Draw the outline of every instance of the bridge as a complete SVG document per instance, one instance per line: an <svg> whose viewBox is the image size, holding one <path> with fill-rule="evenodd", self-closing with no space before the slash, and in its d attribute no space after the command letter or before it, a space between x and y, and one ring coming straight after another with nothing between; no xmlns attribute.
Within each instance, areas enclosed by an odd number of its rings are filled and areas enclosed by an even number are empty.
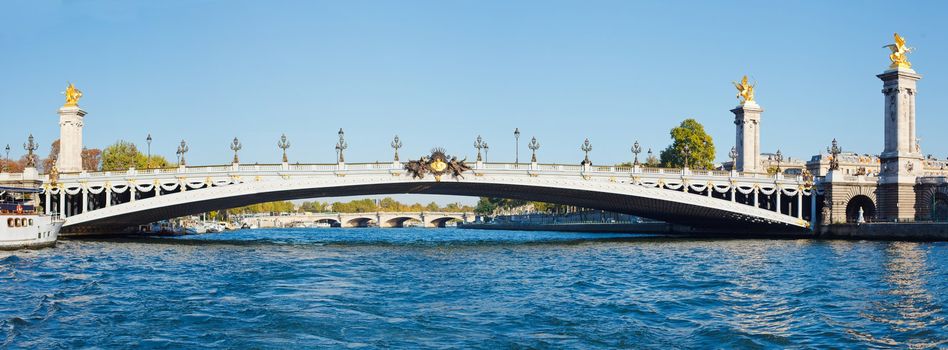
<svg viewBox="0 0 948 350"><path fill-rule="evenodd" d="M107 232L159 220L263 202L309 198L408 193L499 197L557 203L624 213L698 227L739 228L759 228L802 231L810 226L814 208L809 183L801 176L778 174L773 176L733 171L702 171L683 169L550 164L476 163L471 170L456 179L428 177L419 179L409 176L401 162L388 163L326 164L297 164L200 166L118 172L84 172L57 176L37 175L43 184L42 204L46 211L60 214L67 220L63 228L72 233Z"/></svg>
<svg viewBox="0 0 948 350"><path fill-rule="evenodd" d="M734 114L735 136L727 171L692 170L687 168L650 168L637 163L628 167L595 165L588 160L589 144L582 146L588 157L579 165L536 163L535 154L530 163L488 163L480 161L481 140L477 139L478 158L471 168L443 157L433 163L403 165L398 159L399 139L392 142L396 154L392 163L345 163L343 153L347 147L340 129L336 164L288 164L285 151L290 144L283 138L278 145L284 150L283 163L266 165L240 165L236 153L242 146L234 139L234 161L231 165L201 166L109 172L84 172L81 163L83 117L87 114L77 104L80 93L73 94L60 109L60 152L53 172L41 176L33 166L20 174L0 173L0 183L41 185L40 203L48 213L58 213L67 219L63 228L68 232L106 232L149 222L219 209L270 201L325 197L412 193L496 197L556 203L629 214L693 227L766 232L781 230L804 232L818 223L827 226L844 222L948 220L948 170L945 163L923 155L916 133L915 99L917 82L922 78L902 56L890 56L893 65L877 76L883 83L884 106L884 151L873 160L850 169L840 166L842 150L833 139L832 147L806 170L813 175L769 174L760 149L762 108L754 99L754 87L745 79L738 85L740 104L729 111ZM369 217L347 222L343 225L363 224ZM179 153L181 161L188 148L183 140ZM374 218L381 226L393 219ZM30 160L35 149L31 141L28 148ZM830 163L824 172L823 159ZM777 151L778 170L781 156Z"/></svg>
<svg viewBox="0 0 948 350"><path fill-rule="evenodd" d="M444 227L450 222L468 223L473 221L476 215L472 213L462 212L366 212L362 213L309 213L301 214L295 213L280 215L250 216L241 219L240 222L246 225L256 227L289 227L301 224L327 224L342 227L366 227L376 225L382 228L401 228L413 223L418 226L427 227Z"/></svg>

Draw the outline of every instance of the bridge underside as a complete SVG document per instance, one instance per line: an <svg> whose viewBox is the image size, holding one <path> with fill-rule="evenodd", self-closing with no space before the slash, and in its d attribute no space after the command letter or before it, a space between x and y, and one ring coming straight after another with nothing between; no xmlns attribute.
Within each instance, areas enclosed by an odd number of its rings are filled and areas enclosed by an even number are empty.
<svg viewBox="0 0 948 350"><path fill-rule="evenodd" d="M224 196L214 199L190 201L180 200L173 204L92 219L67 222L63 232L80 233L104 233L119 232L130 227L166 219L196 214L223 208L231 208L271 201L329 197L393 194L430 194L496 197L555 203L629 214L693 227L732 230L736 233L745 232L804 232L805 228L768 221L742 211L729 210L718 207L628 194L561 188L474 182L403 182L347 185L301 189L275 190ZM163 195L159 198L142 199L138 202L160 200L174 201L175 196L186 196L192 192L215 190L211 189L196 190ZM251 185L245 183L226 187L232 188ZM758 208L747 207L749 212ZM78 219L86 213L70 219ZM722 206L733 203L722 202Z"/></svg>

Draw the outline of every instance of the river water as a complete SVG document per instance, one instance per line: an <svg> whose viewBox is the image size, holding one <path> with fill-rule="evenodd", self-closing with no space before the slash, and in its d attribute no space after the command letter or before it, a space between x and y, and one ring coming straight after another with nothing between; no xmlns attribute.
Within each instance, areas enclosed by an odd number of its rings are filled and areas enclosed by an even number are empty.
<svg viewBox="0 0 948 350"><path fill-rule="evenodd" d="M410 228L406 229L290 229L258 230L169 238L63 241L54 249L0 253L0 347L7 348L321 348L685 348L948 348L948 243L868 242L796 240L713 240L661 238L642 236Z"/></svg>

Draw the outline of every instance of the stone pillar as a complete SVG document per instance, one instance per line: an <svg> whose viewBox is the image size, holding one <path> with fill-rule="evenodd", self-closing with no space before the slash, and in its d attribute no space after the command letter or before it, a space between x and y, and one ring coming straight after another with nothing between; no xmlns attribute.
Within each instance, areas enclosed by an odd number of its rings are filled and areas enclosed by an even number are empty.
<svg viewBox="0 0 948 350"><path fill-rule="evenodd" d="M104 187L105 195L105 207L107 208L111 206L111 196L112 192L110 184L106 183Z"/></svg>
<svg viewBox="0 0 948 350"><path fill-rule="evenodd" d="M83 187L81 191L81 199L82 207L79 213L84 213L86 212L88 208L89 196L88 188L84 184Z"/></svg>
<svg viewBox="0 0 948 350"><path fill-rule="evenodd" d="M59 199L59 206L58 210L62 218L67 218L68 214L66 210L65 209L66 197L65 188L60 188Z"/></svg>
<svg viewBox="0 0 948 350"><path fill-rule="evenodd" d="M922 77L913 70L906 68L896 68L877 75L883 82L882 92L885 96L884 115L884 134L885 146L880 158L882 173L879 184L877 217L883 221L913 221L917 218L915 189L916 177L922 175L924 167L923 159L916 135L916 120L915 109L916 83Z"/></svg>
<svg viewBox="0 0 948 350"><path fill-rule="evenodd" d="M782 191L778 186L775 190L776 194L775 197L776 207L775 205L775 210L778 214L782 214L781 207L782 195L781 193Z"/></svg>
<svg viewBox="0 0 948 350"><path fill-rule="evenodd" d="M802 202L803 194L803 190L799 188L796 196L797 198L796 204L797 210L797 215L796 215L798 219L802 219L802 212L803 206L802 208L803 200Z"/></svg>
<svg viewBox="0 0 948 350"><path fill-rule="evenodd" d="M50 187L46 186L48 187L45 190L45 206L44 210L46 215L50 215L52 213L51 210L52 204L51 202L51 198Z"/></svg>
<svg viewBox="0 0 948 350"><path fill-rule="evenodd" d="M60 173L77 173L82 171L82 161L81 154L83 146L83 118L86 112L77 106L63 106L58 111L60 118L60 151L57 160L57 168Z"/></svg>
<svg viewBox="0 0 948 350"><path fill-rule="evenodd" d="M760 169L760 117L763 110L755 101L748 101L730 111L735 114L736 136L736 148L738 156L735 161L734 168L738 171L752 173L761 173L766 171L766 169Z"/></svg>

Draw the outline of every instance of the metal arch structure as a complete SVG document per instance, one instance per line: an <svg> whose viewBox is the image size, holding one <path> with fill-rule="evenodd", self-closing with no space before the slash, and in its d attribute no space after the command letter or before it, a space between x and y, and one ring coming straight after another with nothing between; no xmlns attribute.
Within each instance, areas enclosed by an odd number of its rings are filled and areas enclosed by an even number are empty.
<svg viewBox="0 0 948 350"><path fill-rule="evenodd" d="M66 216L64 228L68 232L110 232L145 223L219 209L279 200L360 195L412 193L500 197L549 202L624 213L696 227L804 231L811 225L804 217L805 205L812 198L809 184L802 177L786 175L742 174L737 172L581 165L485 163L478 162L474 170L457 179L431 177L412 179L401 167L401 163L242 165L174 168L143 171L81 173L62 175L55 181L44 179L43 205L46 211Z"/></svg>

